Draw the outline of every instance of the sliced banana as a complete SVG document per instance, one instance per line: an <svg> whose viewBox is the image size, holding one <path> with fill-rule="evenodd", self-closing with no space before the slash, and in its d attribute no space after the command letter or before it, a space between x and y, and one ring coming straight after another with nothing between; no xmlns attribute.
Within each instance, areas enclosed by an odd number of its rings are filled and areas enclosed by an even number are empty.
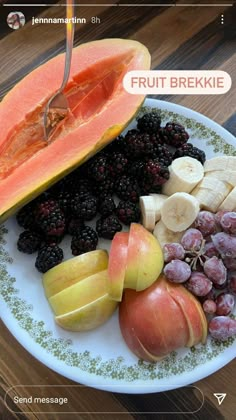
<svg viewBox="0 0 236 420"><path fill-rule="evenodd" d="M155 206L154 204L155 210L155 220L156 222L160 220L161 216L161 212L160 211L162 206L164 202L168 197L167 195L161 194L153 194L155 193L149 195L154 198L154 200Z"/></svg>
<svg viewBox="0 0 236 420"><path fill-rule="evenodd" d="M231 185L216 178L208 176L203 178L201 182L195 187L191 194L193 196L198 200L200 208L213 212L216 212L221 204L230 192L232 188Z"/></svg>
<svg viewBox="0 0 236 420"><path fill-rule="evenodd" d="M193 196L185 192L177 192L170 196L163 204L161 211L161 219L168 229L174 232L181 232L185 230L193 223L197 216L199 211L199 203L197 199Z"/></svg>
<svg viewBox="0 0 236 420"><path fill-rule="evenodd" d="M161 248L163 248L166 243L171 243L176 242L180 243L182 237L184 232L174 232L168 229L162 221L160 220L155 226L155 228L153 232L153 234L158 240L160 244Z"/></svg>
<svg viewBox="0 0 236 420"><path fill-rule="evenodd" d="M204 170L205 172L210 171L217 171L222 170L220 171L232 170L232 171L236 170L236 156L216 156L216 157L206 160L204 164Z"/></svg>
<svg viewBox="0 0 236 420"><path fill-rule="evenodd" d="M229 183L231 186L235 187L236 185L236 167L234 171L230 170L222 171L224 170L214 171L209 171L205 173L205 177L213 177L219 180Z"/></svg>
<svg viewBox="0 0 236 420"><path fill-rule="evenodd" d="M234 187L224 200L220 205L218 209L219 210L225 210L232 211L236 211L236 187Z"/></svg>
<svg viewBox="0 0 236 420"><path fill-rule="evenodd" d="M141 215L141 222L146 229L152 232L154 230L155 224L155 202L154 197L150 196L142 196L139 201L140 205Z"/></svg>
<svg viewBox="0 0 236 420"><path fill-rule="evenodd" d="M169 196L177 192L184 192L188 193L192 191L195 186L200 182L204 175L204 170L202 164L196 159L189 157L182 157L175 159L172 163L169 168L170 174L169 180L164 184L162 189L162 193Z"/></svg>

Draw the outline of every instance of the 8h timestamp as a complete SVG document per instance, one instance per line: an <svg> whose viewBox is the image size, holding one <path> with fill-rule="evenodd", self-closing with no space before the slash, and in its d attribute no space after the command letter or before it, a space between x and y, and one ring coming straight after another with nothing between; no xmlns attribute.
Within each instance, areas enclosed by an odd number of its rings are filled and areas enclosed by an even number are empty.
<svg viewBox="0 0 236 420"><path fill-rule="evenodd" d="M91 16L90 22L93 24L100 24L101 23L101 19L99 17L95 16L94 16L92 18Z"/></svg>

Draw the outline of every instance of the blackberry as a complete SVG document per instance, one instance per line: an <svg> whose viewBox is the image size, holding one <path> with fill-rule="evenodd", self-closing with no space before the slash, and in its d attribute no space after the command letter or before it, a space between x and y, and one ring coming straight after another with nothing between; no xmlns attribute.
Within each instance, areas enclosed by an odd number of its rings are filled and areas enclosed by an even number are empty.
<svg viewBox="0 0 236 420"><path fill-rule="evenodd" d="M35 207L35 203L31 202L30 203L26 205L22 208L19 211L16 216L16 219L19 225L25 229L30 229L30 230L34 229L35 225L35 217L34 213Z"/></svg>
<svg viewBox="0 0 236 420"><path fill-rule="evenodd" d="M128 160L123 153L119 152L114 152L109 155L109 163L108 167L110 175L113 177L119 176L120 175L124 173L126 169L128 164Z"/></svg>
<svg viewBox="0 0 236 420"><path fill-rule="evenodd" d="M50 236L61 236L64 234L66 225L65 218L64 214L55 200L47 200L37 206L35 213L36 222L41 231Z"/></svg>
<svg viewBox="0 0 236 420"><path fill-rule="evenodd" d="M104 152L109 154L115 152L123 152L124 148L125 141L123 136L121 135L115 139L108 145L103 149Z"/></svg>
<svg viewBox="0 0 236 420"><path fill-rule="evenodd" d="M202 163L203 165L206 159L206 156L204 151L198 148L193 146L193 144L189 143L184 144L184 145L177 149L173 156L173 159L180 158L178 157L188 156L196 159Z"/></svg>
<svg viewBox="0 0 236 420"><path fill-rule="evenodd" d="M155 147L155 151L153 157L153 158L158 160L161 165L167 167L172 163L173 159L173 155L165 145L157 144Z"/></svg>
<svg viewBox="0 0 236 420"><path fill-rule="evenodd" d="M189 138L189 134L185 131L185 129L181 124L173 122L168 122L164 128L160 128L159 133L160 136L164 142L168 144L177 148L181 146L187 142Z"/></svg>
<svg viewBox="0 0 236 420"><path fill-rule="evenodd" d="M104 153L100 153L91 159L88 163L88 177L92 180L98 182L96 183L101 182L105 180L106 179L108 175L108 171L107 158L105 154Z"/></svg>
<svg viewBox="0 0 236 420"><path fill-rule="evenodd" d="M63 259L63 250L59 247L56 245L46 245L43 247L39 249L38 255L36 259L35 266L38 270L40 272L44 273L46 272L53 267L61 263Z"/></svg>
<svg viewBox="0 0 236 420"><path fill-rule="evenodd" d="M45 236L43 239L42 243L41 243L40 247L47 245L56 245L62 242L62 241L64 237L64 233L61 235L57 235L59 236L53 235Z"/></svg>
<svg viewBox="0 0 236 420"><path fill-rule="evenodd" d="M152 113L147 113L137 120L137 128L142 132L148 133L151 134L157 132L160 127L161 121L161 116L154 112L150 112Z"/></svg>
<svg viewBox="0 0 236 420"><path fill-rule="evenodd" d="M96 215L97 211L97 198L93 196L87 196L86 198L82 199L78 196L73 200L73 204L71 204L71 208L73 215L84 220L89 221L93 219Z"/></svg>
<svg viewBox="0 0 236 420"><path fill-rule="evenodd" d="M134 203L127 201L120 201L118 205L116 210L116 214L119 220L123 223L127 225L129 225L134 222L139 222L140 218L140 211L139 206Z"/></svg>
<svg viewBox="0 0 236 420"><path fill-rule="evenodd" d="M116 183L115 186L115 191L118 197L123 200L127 201L136 202L139 200L140 192L139 186L135 178L127 176L128 175L124 175L119 178L118 178Z"/></svg>
<svg viewBox="0 0 236 420"><path fill-rule="evenodd" d="M74 235L81 231L84 227L84 221L82 219L78 218L72 218L69 222L67 227L67 231L70 235Z"/></svg>
<svg viewBox="0 0 236 420"><path fill-rule="evenodd" d="M96 223L96 229L99 237L101 237L112 240L116 232L118 232L122 230L122 226L119 221L116 215L111 215L109 217L103 218L98 219Z"/></svg>
<svg viewBox="0 0 236 420"><path fill-rule="evenodd" d="M143 195L148 195L150 193L155 193L160 194L162 190L161 186L157 185L156 186L152 185L153 184L145 179L142 179L139 184L142 196Z"/></svg>
<svg viewBox="0 0 236 420"><path fill-rule="evenodd" d="M110 215L115 211L116 207L115 203L112 197L112 196L107 195L109 196L103 197L105 198L101 200L98 209L99 213L104 217L106 217Z"/></svg>
<svg viewBox="0 0 236 420"><path fill-rule="evenodd" d="M93 191L95 195L99 197L100 200L105 197L113 194L115 185L114 181L115 180L111 178L107 178L105 181L98 183L94 183L93 187Z"/></svg>
<svg viewBox="0 0 236 420"><path fill-rule="evenodd" d="M146 190L146 193L151 192L156 192L156 186L159 191L159 187L163 185L169 178L170 174L168 168L161 165L157 159L152 160L150 159L144 164L143 169L143 175L142 180L140 184L142 188L142 190Z"/></svg>
<svg viewBox="0 0 236 420"><path fill-rule="evenodd" d="M128 168L127 173L129 175L136 179L139 179L142 173L142 169L144 164L144 161L142 160L136 160L132 162L131 163Z"/></svg>
<svg viewBox="0 0 236 420"><path fill-rule="evenodd" d="M71 199L72 196L71 192L67 191L62 191L58 194L57 201L59 206L63 212L66 216L70 213L70 209Z"/></svg>
<svg viewBox="0 0 236 420"><path fill-rule="evenodd" d="M85 226L83 229L72 236L71 247L72 253L74 256L78 255L95 250L97 246L98 241L98 237L96 232L95 231L95 230L88 226Z"/></svg>
<svg viewBox="0 0 236 420"><path fill-rule="evenodd" d="M149 156L153 154L155 149L154 146L154 138L153 138L147 133L141 133L136 130L132 130L128 131L125 137L126 147L126 152L127 156L131 159L138 158L145 156Z"/></svg>
<svg viewBox="0 0 236 420"><path fill-rule="evenodd" d="M53 185L47 190L49 194L52 198L57 199L58 195L63 191L65 190L65 178L62 179Z"/></svg>
<svg viewBox="0 0 236 420"><path fill-rule="evenodd" d="M81 198L85 198L92 194L92 185L90 181L88 179L84 178L79 178L77 181L76 191L75 191Z"/></svg>
<svg viewBox="0 0 236 420"><path fill-rule="evenodd" d="M74 171L66 176L61 180L61 188L59 192L67 192L74 193L76 190L77 192L78 181L78 177L76 173Z"/></svg>
<svg viewBox="0 0 236 420"><path fill-rule="evenodd" d="M17 247L19 251L29 254L31 254L37 251L40 247L40 246L42 239L41 235L38 233L27 230L22 232L19 236L17 243Z"/></svg>

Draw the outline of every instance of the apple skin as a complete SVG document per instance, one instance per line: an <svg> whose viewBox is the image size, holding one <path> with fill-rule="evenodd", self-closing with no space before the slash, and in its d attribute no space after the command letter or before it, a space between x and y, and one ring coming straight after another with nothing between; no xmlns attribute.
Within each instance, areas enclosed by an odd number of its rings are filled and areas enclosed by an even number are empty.
<svg viewBox="0 0 236 420"><path fill-rule="evenodd" d="M163 253L157 239L146 229L140 224L136 223L132 223L130 227L128 249L127 267L125 277L124 287L134 289L138 291L144 290L148 287L157 279L161 272L164 264Z"/></svg>
<svg viewBox="0 0 236 420"><path fill-rule="evenodd" d="M147 288L156 281L162 271L164 264L164 259L162 250L160 245L156 237L142 226L138 224L134 224L134 228L132 228L136 230L138 236L142 238L142 250L141 255L139 260L138 273L138 278L136 286L136 291L141 291Z"/></svg>
<svg viewBox="0 0 236 420"><path fill-rule="evenodd" d="M170 288L170 282L167 282L167 289L170 294L177 304L179 305L183 312L187 321L189 328L189 339L185 346L192 347L200 342L205 343L207 338L207 333L208 327L206 318L201 306L200 302L184 287L180 289L177 284L172 283ZM192 304L188 304L191 300Z"/></svg>
<svg viewBox="0 0 236 420"><path fill-rule="evenodd" d="M179 296L174 299L173 296L174 292L170 293L172 289L172 284L166 280L165 276L161 274L156 282L143 291L139 292L129 289L125 290L122 302L119 308L119 321L122 335L126 343L132 352L143 359L152 362L156 359L166 357L170 352L182 347L199 343L205 339L204 327L201 323L205 317L202 310L202 314L199 313L198 305L195 304L196 299L180 284L174 285L174 290L178 290ZM192 309L187 309L189 305Z"/></svg>
<svg viewBox="0 0 236 420"><path fill-rule="evenodd" d="M49 302L56 316L71 312L79 308L88 304L102 296L107 295L107 289L108 273L106 269L90 276L63 290L55 295L50 297Z"/></svg>
<svg viewBox="0 0 236 420"><path fill-rule="evenodd" d="M43 275L43 284L46 297L49 298L67 288L89 276L106 269L108 265L108 255L107 251L103 250L95 250L72 258L54 267L48 271Z"/></svg>
<svg viewBox="0 0 236 420"><path fill-rule="evenodd" d="M63 315L57 316L55 318L56 323L61 327L67 330L74 331L88 331L96 328L105 323L113 314L117 307L118 303L113 300L112 301L109 297L107 293L96 300L71 312L67 313Z"/></svg>
<svg viewBox="0 0 236 420"><path fill-rule="evenodd" d="M135 289L136 291L136 287L138 278L138 261L140 257L140 251L139 253L140 248L142 245L142 241L140 237L138 237L137 233L138 233L134 228L135 223L131 223L129 233L128 247L127 260L125 276L124 284L124 288L128 288Z"/></svg>
<svg viewBox="0 0 236 420"><path fill-rule="evenodd" d="M109 257L108 270L108 291L110 298L120 302L122 299L127 260L129 233L127 232L119 232L115 234L115 235L112 241L111 246Z"/></svg>

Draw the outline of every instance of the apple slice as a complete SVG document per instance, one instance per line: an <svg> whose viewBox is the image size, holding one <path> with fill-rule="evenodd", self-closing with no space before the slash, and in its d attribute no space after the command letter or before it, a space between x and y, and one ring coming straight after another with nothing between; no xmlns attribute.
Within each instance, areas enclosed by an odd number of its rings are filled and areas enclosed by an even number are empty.
<svg viewBox="0 0 236 420"><path fill-rule="evenodd" d="M86 331L94 329L103 324L111 317L117 307L118 303L113 300L111 300L107 293L97 299L71 312L55 317L55 320L58 325L67 330L74 331Z"/></svg>
<svg viewBox="0 0 236 420"><path fill-rule="evenodd" d="M49 298L49 302L56 316L64 314L75 310L90 303L95 300L107 293L107 289L108 275L107 270L104 270L86 278L85 278L78 282L54 295Z"/></svg>
<svg viewBox="0 0 236 420"><path fill-rule="evenodd" d="M127 261L126 268L124 284L124 288L127 288L136 289L136 286L138 278L138 267L140 255L140 251L141 239L142 238L138 237L137 232L134 228L135 223L131 223L130 227L128 243Z"/></svg>
<svg viewBox="0 0 236 420"><path fill-rule="evenodd" d="M147 288L153 284L157 279L161 273L163 268L164 262L163 253L160 245L156 237L151 233L145 229L142 225L138 224L134 224L132 232L136 231L136 236L140 237L140 257L138 261L138 277L136 287L136 291L141 291Z"/></svg>
<svg viewBox="0 0 236 420"><path fill-rule="evenodd" d="M161 272L164 264L163 253L158 241L152 233L151 233L140 224L136 223L132 223L130 227L128 247L127 267L126 269L124 287L133 289L137 291L142 291L151 285L157 279Z"/></svg>
<svg viewBox="0 0 236 420"><path fill-rule="evenodd" d="M118 302L122 300L122 296L123 292L125 275L126 270L127 258L128 245L129 233L125 232L119 233L118 231L115 235L112 241L110 250L108 268L108 291L110 298Z"/></svg>
<svg viewBox="0 0 236 420"><path fill-rule="evenodd" d="M206 340L207 332L207 321L203 311L201 305L193 295L185 288L180 289L178 284L171 283L171 288L168 282L167 280L167 289L170 295L173 299L179 306L183 313L187 322L189 330L189 339L185 346L191 347L200 342L200 340L203 344Z"/></svg>
<svg viewBox="0 0 236 420"><path fill-rule="evenodd" d="M48 271L43 275L43 284L46 296L48 298L60 292L70 286L76 283L89 276L106 269L108 265L108 255L107 251L103 250L95 250L72 258L54 267Z"/></svg>

